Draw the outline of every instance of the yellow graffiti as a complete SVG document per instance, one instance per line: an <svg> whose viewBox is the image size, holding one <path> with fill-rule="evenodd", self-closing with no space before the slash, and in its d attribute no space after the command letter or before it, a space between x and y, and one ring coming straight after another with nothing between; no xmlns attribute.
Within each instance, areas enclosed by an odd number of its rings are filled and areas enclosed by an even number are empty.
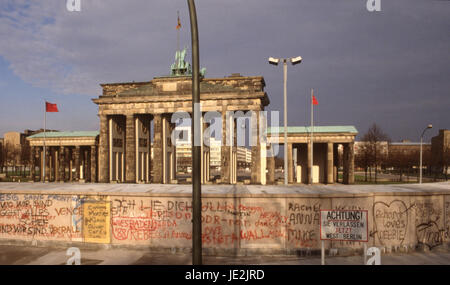
<svg viewBox="0 0 450 285"><path fill-rule="evenodd" d="M110 202L101 201L95 202L85 202L83 205L83 237L85 242L104 243L110 243Z"/></svg>

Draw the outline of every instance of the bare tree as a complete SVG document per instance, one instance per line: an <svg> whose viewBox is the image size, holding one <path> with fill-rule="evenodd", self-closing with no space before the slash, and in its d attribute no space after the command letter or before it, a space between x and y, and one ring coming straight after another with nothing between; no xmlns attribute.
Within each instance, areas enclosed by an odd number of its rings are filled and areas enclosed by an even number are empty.
<svg viewBox="0 0 450 285"><path fill-rule="evenodd" d="M8 143L6 143L4 148L5 150L6 174L7 173L8 175L8 167L13 166L14 171L16 171L16 167L18 160L19 155L20 157L20 149L15 145Z"/></svg>
<svg viewBox="0 0 450 285"><path fill-rule="evenodd" d="M405 159L404 157L405 162L404 163L406 167L407 171L407 179L409 182L409 177L415 166L418 167L420 163L419 162L419 150L412 150L405 153Z"/></svg>
<svg viewBox="0 0 450 285"><path fill-rule="evenodd" d="M389 152L388 160L387 161L387 165L388 167L392 167L395 170L393 171L398 171L399 176L399 180L400 182L403 180L404 164L405 159L404 158L403 152L397 151L391 151L393 152Z"/></svg>
<svg viewBox="0 0 450 285"><path fill-rule="evenodd" d="M0 144L0 173L4 172L3 171L4 166L5 162L5 148L3 143L1 141Z"/></svg>
<svg viewBox="0 0 450 285"><path fill-rule="evenodd" d="M443 175L447 182L448 178L448 173L450 162L450 145L446 144L448 145L443 145L441 149L440 147L437 152L433 152L432 157L432 164L434 180L435 181Z"/></svg>
<svg viewBox="0 0 450 285"><path fill-rule="evenodd" d="M430 148L423 150L423 165L426 166L426 169L429 176L433 175L432 174L432 166L433 164L431 150ZM419 180L419 170L417 174L418 178L418 182Z"/></svg>
<svg viewBox="0 0 450 285"><path fill-rule="evenodd" d="M386 159L387 152L382 149L383 148L382 143L390 141L389 136L383 132L379 126L373 123L371 127L368 129L367 133L363 136L362 141L364 141L368 148L368 153L372 159L371 165L373 165L375 169L375 183L377 183L377 177L378 167L382 165L382 164Z"/></svg>
<svg viewBox="0 0 450 285"><path fill-rule="evenodd" d="M368 179L367 173L370 166L373 165L373 157L372 153L371 148L368 144L368 143L365 142L361 144L357 147L359 148L357 153L355 156L355 162L356 166L364 169L365 173L365 183L366 181L367 183Z"/></svg>
<svg viewBox="0 0 450 285"><path fill-rule="evenodd" d="M26 143L22 145L20 155L20 161L22 165L23 170L22 176L24 176L26 175L25 170L26 172L26 168L28 165L31 172L31 158L30 160L31 152L31 148L29 144L30 143Z"/></svg>
<svg viewBox="0 0 450 285"><path fill-rule="evenodd" d="M284 159L280 157L276 156L275 159L275 168L280 168L284 166Z"/></svg>
<svg viewBox="0 0 450 285"><path fill-rule="evenodd" d="M450 145L446 144L448 145L444 146L443 152L442 163L442 168L444 175L446 181L448 181L448 171L450 164Z"/></svg>

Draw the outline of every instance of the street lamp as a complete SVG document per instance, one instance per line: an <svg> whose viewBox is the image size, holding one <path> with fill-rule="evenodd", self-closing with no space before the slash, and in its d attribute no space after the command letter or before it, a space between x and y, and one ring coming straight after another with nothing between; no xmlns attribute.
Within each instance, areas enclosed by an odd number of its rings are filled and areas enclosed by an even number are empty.
<svg viewBox="0 0 450 285"><path fill-rule="evenodd" d="M284 84L284 184L288 186L288 166L287 143L287 61L290 60L293 66L294 65L301 63L303 57L299 56L298 57L288 58L282 58L284 59L269 57L268 62L273 65L278 65L279 61L283 61Z"/></svg>
<svg viewBox="0 0 450 285"><path fill-rule="evenodd" d="M423 130L420 140L420 168L419 166L420 170L420 175L419 182L421 185L422 181L422 150L423 138L425 131L432 128L432 124L430 124Z"/></svg>
<svg viewBox="0 0 450 285"><path fill-rule="evenodd" d="M192 180L193 184L192 199L192 212L193 216L192 221L192 261L193 265L202 265L202 242L201 203L201 146L194 144L200 136L201 125L200 122L201 113L196 111L196 106L200 105L200 88L199 57L199 50L198 29L196 9L194 0L187 0L189 9L191 28L192 56L192 116L193 114L191 125L193 135L191 140L192 150Z"/></svg>

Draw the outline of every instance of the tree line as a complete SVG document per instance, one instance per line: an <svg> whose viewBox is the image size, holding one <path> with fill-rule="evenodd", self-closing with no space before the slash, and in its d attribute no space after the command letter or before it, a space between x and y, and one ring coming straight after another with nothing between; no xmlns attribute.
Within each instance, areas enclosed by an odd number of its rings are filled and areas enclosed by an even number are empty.
<svg viewBox="0 0 450 285"><path fill-rule="evenodd" d="M26 170L31 168L31 161L30 157L31 153L31 148L28 143L17 145L8 142L0 146L0 173L6 173L7 176L11 174L15 176L26 176Z"/></svg>
<svg viewBox="0 0 450 285"><path fill-rule="evenodd" d="M367 132L362 136L360 145L358 143L358 148L355 152L355 167L364 170L364 181L372 180L372 172L374 172L374 180L376 184L379 180L378 175L380 171L387 173L399 175L399 181L404 181L404 175L409 180L410 175L419 176L420 155L420 151L418 146L414 148L404 149L406 148L395 149L390 147L391 139L378 125L374 123L369 128ZM434 179L443 178L448 181L447 173L450 162L450 147L446 145L441 156L433 158L430 147L423 148L422 155L423 175Z"/></svg>

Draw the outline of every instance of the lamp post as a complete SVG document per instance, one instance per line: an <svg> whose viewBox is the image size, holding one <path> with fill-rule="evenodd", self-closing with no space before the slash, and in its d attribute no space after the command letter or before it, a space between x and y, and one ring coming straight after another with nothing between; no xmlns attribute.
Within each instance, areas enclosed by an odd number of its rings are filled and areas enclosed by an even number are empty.
<svg viewBox="0 0 450 285"><path fill-rule="evenodd" d="M293 66L294 65L301 63L303 57L299 56L298 57L290 58L284 58L282 59L270 57L269 58L268 60L270 64L277 65L281 61L283 61L283 68L284 80L283 78L284 86L284 184L288 186L288 170L287 139L287 61L290 60Z"/></svg>
<svg viewBox="0 0 450 285"><path fill-rule="evenodd" d="M194 0L187 0L190 14L192 50L192 126L191 124L192 130L192 173L193 189L192 198L193 223L192 232L192 244L193 248L192 253L192 259L193 265L202 265L202 239L201 235L202 231L201 214L201 183L200 179L201 167L201 146L196 144L199 140L201 128L200 120L201 112L199 112L200 96L199 57L199 52L198 29L195 4Z"/></svg>
<svg viewBox="0 0 450 285"><path fill-rule="evenodd" d="M419 182L421 185L422 181L422 150L423 138L425 131L432 128L432 124L430 124L423 130L420 140L420 167L419 165L420 171L420 175Z"/></svg>

